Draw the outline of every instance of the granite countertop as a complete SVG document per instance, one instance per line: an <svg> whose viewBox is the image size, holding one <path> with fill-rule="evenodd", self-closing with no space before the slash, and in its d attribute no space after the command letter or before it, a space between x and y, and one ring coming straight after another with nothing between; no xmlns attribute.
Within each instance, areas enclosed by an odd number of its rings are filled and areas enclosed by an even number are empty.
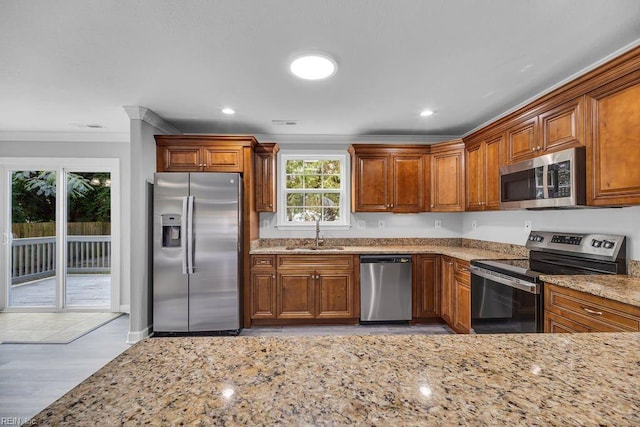
<svg viewBox="0 0 640 427"><path fill-rule="evenodd" d="M318 337L227 337L153 338L140 341L32 419L35 425L268 425L281 424L304 425L600 425L640 425L640 376L638 372L639 333L571 334L346 336Z"/></svg>
<svg viewBox="0 0 640 427"><path fill-rule="evenodd" d="M289 255L302 254L324 254L328 255L345 254L440 254L449 256L468 261L479 259L516 259L524 257L489 250L463 247L453 246L411 245L388 245L386 246L343 246L342 250L334 249L324 250L300 249L292 250L288 249L284 246L268 247L262 247L249 251L253 255L276 254L280 255L285 254Z"/></svg>
<svg viewBox="0 0 640 427"><path fill-rule="evenodd" d="M541 275L541 279L545 282L599 296L620 302L640 307L640 278L626 275Z"/></svg>

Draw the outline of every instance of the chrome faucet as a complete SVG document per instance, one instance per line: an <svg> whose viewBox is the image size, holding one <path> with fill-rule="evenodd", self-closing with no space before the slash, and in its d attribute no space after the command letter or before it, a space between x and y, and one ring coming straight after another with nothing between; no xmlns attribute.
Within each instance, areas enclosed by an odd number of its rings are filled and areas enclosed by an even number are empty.
<svg viewBox="0 0 640 427"><path fill-rule="evenodd" d="M320 221L320 216L316 216L316 227L315 244L315 248L318 249L320 245L324 243L324 239L320 239L320 225L319 227Z"/></svg>

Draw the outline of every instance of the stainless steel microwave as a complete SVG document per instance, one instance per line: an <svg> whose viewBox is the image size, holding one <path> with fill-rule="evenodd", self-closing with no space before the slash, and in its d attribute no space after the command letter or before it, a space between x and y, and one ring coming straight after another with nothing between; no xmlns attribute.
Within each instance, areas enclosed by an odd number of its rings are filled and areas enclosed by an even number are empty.
<svg viewBox="0 0 640 427"><path fill-rule="evenodd" d="M517 163L500 167L501 209L567 208L584 206L586 202L586 176L585 147L577 147L537 157Z"/></svg>

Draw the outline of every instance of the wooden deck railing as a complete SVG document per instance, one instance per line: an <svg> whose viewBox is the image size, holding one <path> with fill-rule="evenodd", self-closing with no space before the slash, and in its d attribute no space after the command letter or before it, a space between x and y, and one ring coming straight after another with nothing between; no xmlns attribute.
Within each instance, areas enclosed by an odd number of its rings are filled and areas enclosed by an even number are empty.
<svg viewBox="0 0 640 427"><path fill-rule="evenodd" d="M12 285L42 278L54 276L56 267L56 237L21 238L12 240L11 266L12 270ZM111 236L67 236L67 273L109 273L111 265Z"/></svg>

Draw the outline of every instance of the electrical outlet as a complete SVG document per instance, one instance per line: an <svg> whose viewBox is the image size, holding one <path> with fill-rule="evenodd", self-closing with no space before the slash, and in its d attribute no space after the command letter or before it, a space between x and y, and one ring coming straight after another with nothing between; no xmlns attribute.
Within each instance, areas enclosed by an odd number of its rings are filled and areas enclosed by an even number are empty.
<svg viewBox="0 0 640 427"><path fill-rule="evenodd" d="M471 224L472 230L476 230L477 228L477 220L472 220Z"/></svg>
<svg viewBox="0 0 640 427"><path fill-rule="evenodd" d="M384 229L385 227L385 221L383 220L378 220L378 229Z"/></svg>
<svg viewBox="0 0 640 427"><path fill-rule="evenodd" d="M270 221L266 219L264 220L263 221L263 228L268 228L270 225Z"/></svg>
<svg viewBox="0 0 640 427"><path fill-rule="evenodd" d="M357 223L357 229L366 229L366 224L365 220L358 220Z"/></svg>
<svg viewBox="0 0 640 427"><path fill-rule="evenodd" d="M435 228L438 229L442 228L442 221L440 219L436 219L435 222Z"/></svg>
<svg viewBox="0 0 640 427"><path fill-rule="evenodd" d="M532 221L528 220L524 222L524 228L526 232L530 232L532 228Z"/></svg>

